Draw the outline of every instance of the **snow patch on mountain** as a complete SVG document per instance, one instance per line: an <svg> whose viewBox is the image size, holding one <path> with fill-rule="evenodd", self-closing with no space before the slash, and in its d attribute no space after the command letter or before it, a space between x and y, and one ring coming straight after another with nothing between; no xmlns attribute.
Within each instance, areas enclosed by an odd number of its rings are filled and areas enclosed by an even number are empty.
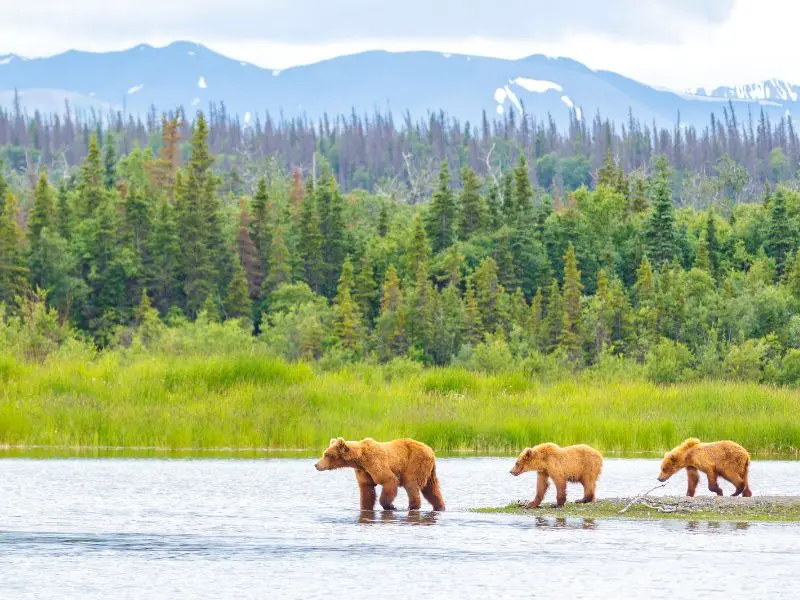
<svg viewBox="0 0 800 600"><path fill-rule="evenodd" d="M275 77L279 76L281 74L281 70L277 69L276 69L272 71L272 75Z"/></svg>
<svg viewBox="0 0 800 600"><path fill-rule="evenodd" d="M0 61L0 66L10 64L14 57L12 56L6 56L8 57L1 58Z"/></svg>
<svg viewBox="0 0 800 600"><path fill-rule="evenodd" d="M779 79L772 79L760 82L713 88L705 86L687 90L692 96L758 101L773 101L798 102L800 88L788 81Z"/></svg>
<svg viewBox="0 0 800 600"><path fill-rule="evenodd" d="M507 96L506 88L497 88L494 94L494 98L497 103L500 104L504 103Z"/></svg>
<svg viewBox="0 0 800 600"><path fill-rule="evenodd" d="M197 84L199 88L204 89L208 88L207 83L205 77L201 76L200 77Z"/></svg>
<svg viewBox="0 0 800 600"><path fill-rule="evenodd" d="M517 77L516 79L511 80L511 83L515 84L530 92L543 93L552 90L560 92L563 91L563 87L560 85L551 81L543 80L539 80L521 77Z"/></svg>
<svg viewBox="0 0 800 600"><path fill-rule="evenodd" d="M139 84L128 89L127 92L128 95L132 95L138 92L144 88L144 84Z"/></svg>
<svg viewBox="0 0 800 600"><path fill-rule="evenodd" d="M519 100L512 90L511 90L507 84L504 88L507 95L509 99L514 105L517 109L520 114L524 112L521 104Z"/></svg>
<svg viewBox="0 0 800 600"><path fill-rule="evenodd" d="M190 56L195 56L196 53L193 51L189 51L188 54Z"/></svg>

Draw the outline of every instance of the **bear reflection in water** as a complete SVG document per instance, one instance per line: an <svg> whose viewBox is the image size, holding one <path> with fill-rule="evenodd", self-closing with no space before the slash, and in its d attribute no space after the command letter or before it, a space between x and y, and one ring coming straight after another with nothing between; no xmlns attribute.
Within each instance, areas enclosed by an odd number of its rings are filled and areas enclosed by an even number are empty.
<svg viewBox="0 0 800 600"><path fill-rule="evenodd" d="M596 520L589 518L582 518L570 519L562 517L545 517L541 516L534 519L534 527L549 529L575 529L592 530L597 528Z"/></svg>
<svg viewBox="0 0 800 600"><path fill-rule="evenodd" d="M389 523L403 525L436 525L438 518L438 513L435 511L410 511L407 513L401 513L390 511L362 510L356 522L360 524L384 524Z"/></svg>

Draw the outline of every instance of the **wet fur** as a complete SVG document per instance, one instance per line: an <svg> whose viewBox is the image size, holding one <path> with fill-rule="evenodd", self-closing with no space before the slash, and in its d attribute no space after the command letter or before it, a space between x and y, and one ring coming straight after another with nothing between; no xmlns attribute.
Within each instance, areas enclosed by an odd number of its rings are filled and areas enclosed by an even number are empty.
<svg viewBox="0 0 800 600"><path fill-rule="evenodd" d="M537 490L536 497L525 506L529 508L536 508L542 503L551 478L557 489L557 505L562 506L566 501L566 482L577 482L583 484L584 496L577 502L588 503L595 499L596 482L602 470L602 454L588 445L578 445L561 447L553 443L544 443L531 448L525 449L518 458L511 473L517 475L530 471L538 471Z"/></svg>
<svg viewBox="0 0 800 600"><path fill-rule="evenodd" d="M660 481L665 481L680 469L686 468L688 476L687 496L694 496L701 472L707 475L709 490L722 497L723 493L716 478L721 477L734 485L736 489L733 495L752 496L748 481L750 457L747 451L737 443L728 440L702 444L697 438L689 438L673 450L666 453L661 466Z"/></svg>
<svg viewBox="0 0 800 600"><path fill-rule="evenodd" d="M422 496L438 511L446 510L435 468L435 455L430 447L412 439L401 439L383 443L367 438L360 441L346 441L342 438L331 439L330 445L316 465L317 470L327 470L347 467L355 469L356 479L359 486L362 510L373 510L377 496L377 485L382 487L379 502L385 510L393 510L398 488L402 487L406 490L409 500L409 510L419 510Z"/></svg>

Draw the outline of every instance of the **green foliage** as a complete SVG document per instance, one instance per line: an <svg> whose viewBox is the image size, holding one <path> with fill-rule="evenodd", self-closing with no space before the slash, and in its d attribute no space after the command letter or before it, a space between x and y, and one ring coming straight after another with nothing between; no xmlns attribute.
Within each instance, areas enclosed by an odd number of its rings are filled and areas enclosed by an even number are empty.
<svg viewBox="0 0 800 600"><path fill-rule="evenodd" d="M691 376L691 364L694 358L691 352L684 344L663 338L646 356L646 371L649 379L656 383L662 384L667 383L673 383L685 380Z"/></svg>

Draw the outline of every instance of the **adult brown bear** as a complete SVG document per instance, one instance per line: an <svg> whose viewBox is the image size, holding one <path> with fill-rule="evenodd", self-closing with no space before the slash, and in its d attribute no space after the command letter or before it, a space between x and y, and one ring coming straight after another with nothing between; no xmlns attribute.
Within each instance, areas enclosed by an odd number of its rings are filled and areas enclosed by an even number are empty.
<svg viewBox="0 0 800 600"><path fill-rule="evenodd" d="M362 510L373 510L376 498L376 486L381 485L380 504L385 510L395 510L393 503L399 487L405 488L409 499L409 510L418 510L421 505L421 495L438 511L446 510L435 469L435 455L430 447L412 439L401 439L383 443L367 438L360 441L346 441L340 437L331 440L328 448L315 466L317 470L322 471L347 467L355 469L356 479L359 485Z"/></svg>

